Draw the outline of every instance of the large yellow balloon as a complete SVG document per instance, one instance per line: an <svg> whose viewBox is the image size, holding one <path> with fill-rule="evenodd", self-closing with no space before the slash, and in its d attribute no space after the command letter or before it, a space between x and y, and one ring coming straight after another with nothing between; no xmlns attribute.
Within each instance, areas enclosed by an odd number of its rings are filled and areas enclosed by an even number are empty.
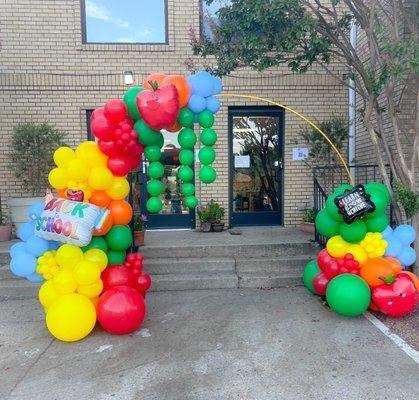
<svg viewBox="0 0 419 400"><path fill-rule="evenodd" d="M89 250L84 253L84 259L93 263L97 265L99 268L101 272L106 268L108 261L108 259L106 253L102 250L93 248Z"/></svg>
<svg viewBox="0 0 419 400"><path fill-rule="evenodd" d="M61 167L57 167L59 168L54 168L50 171L48 176L48 180L51 186L56 189L63 189L67 187L68 179L68 175L65 169Z"/></svg>
<svg viewBox="0 0 419 400"><path fill-rule="evenodd" d="M100 269L97 265L90 261L83 260L76 264L74 271L74 275L75 279L79 285L90 285L94 283L100 279L100 273L101 273Z"/></svg>
<svg viewBox="0 0 419 400"><path fill-rule="evenodd" d="M79 285L77 291L79 293L91 299L94 298L98 297L101 293L103 289L103 283L101 279L98 280L90 285Z"/></svg>
<svg viewBox="0 0 419 400"><path fill-rule="evenodd" d="M95 142L91 141L86 141L79 144L75 151L77 158L78 158L84 161L91 167L102 166L106 166L108 157L100 151L99 147Z"/></svg>
<svg viewBox="0 0 419 400"><path fill-rule="evenodd" d="M114 200L121 200L125 198L129 193L130 188L127 179L126 179L122 177L115 177L111 185L106 191L107 194Z"/></svg>
<svg viewBox="0 0 419 400"><path fill-rule="evenodd" d="M327 242L326 247L327 251L332 257L339 258L343 257L347 252L347 248L348 248L350 244L344 240L343 240L341 236L337 235L338 236L331 237Z"/></svg>
<svg viewBox="0 0 419 400"><path fill-rule="evenodd" d="M88 182L91 187L96 190L105 190L110 187L112 183L114 178L112 173L107 167L99 166L92 169L88 178Z"/></svg>
<svg viewBox="0 0 419 400"><path fill-rule="evenodd" d="M83 339L91 332L95 325L96 321L96 311L92 302L87 297L74 293L59 297L56 301L54 301L48 309L46 315L46 324L49 331L55 338L67 342L72 342Z"/></svg>
<svg viewBox="0 0 419 400"><path fill-rule="evenodd" d="M67 164L76 157L75 153L71 148L64 146L62 146L57 149L54 153L53 158L56 165L60 167L66 167Z"/></svg>
<svg viewBox="0 0 419 400"><path fill-rule="evenodd" d="M73 275L73 271L69 269L60 269L55 275L52 279L52 281L57 292L63 295L75 292L77 288L77 281Z"/></svg>
<svg viewBox="0 0 419 400"><path fill-rule="evenodd" d="M87 180L88 176L89 176L90 168L87 163L82 160L78 158L76 158L72 160L67 164L67 171L69 178L69 179L74 180L78 182L82 182Z"/></svg>
<svg viewBox="0 0 419 400"><path fill-rule="evenodd" d="M368 256L364 249L358 244L352 244L348 247L346 252L351 254L353 255L355 260L358 261L360 265L361 265L367 261L368 257Z"/></svg>
<svg viewBox="0 0 419 400"><path fill-rule="evenodd" d="M83 259L83 254L82 250L78 247L74 245L68 244L64 244L56 251L56 260L59 265L64 268L70 268L70 269L74 268L77 263Z"/></svg>
<svg viewBox="0 0 419 400"><path fill-rule="evenodd" d="M42 306L46 309L48 309L54 301L60 297L60 293L56 290L52 280L51 280L44 282L41 286L38 293L38 298Z"/></svg>

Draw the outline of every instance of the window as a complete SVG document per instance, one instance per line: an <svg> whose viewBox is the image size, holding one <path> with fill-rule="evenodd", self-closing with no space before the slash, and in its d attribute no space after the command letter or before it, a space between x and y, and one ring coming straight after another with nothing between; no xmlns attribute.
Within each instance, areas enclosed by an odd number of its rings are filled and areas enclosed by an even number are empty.
<svg viewBox="0 0 419 400"><path fill-rule="evenodd" d="M81 11L82 23L83 43L141 43L145 44L150 43L159 43L163 44L167 43L167 9L166 0L81 0Z"/></svg>
<svg viewBox="0 0 419 400"><path fill-rule="evenodd" d="M86 110L86 118L87 136L87 140L91 141L95 141L95 138L91 130L91 116L94 110L90 109L88 110Z"/></svg>
<svg viewBox="0 0 419 400"><path fill-rule="evenodd" d="M215 0L210 4L208 5L205 0L201 0L201 13L200 24L201 36L211 40L213 35L212 31L212 27L218 24L218 18L216 14L219 9L226 6L230 5L230 0Z"/></svg>

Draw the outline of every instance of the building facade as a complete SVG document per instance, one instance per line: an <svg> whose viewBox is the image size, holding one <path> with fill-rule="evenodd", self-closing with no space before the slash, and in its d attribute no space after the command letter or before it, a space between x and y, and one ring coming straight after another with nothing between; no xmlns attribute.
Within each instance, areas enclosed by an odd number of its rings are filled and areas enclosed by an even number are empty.
<svg viewBox="0 0 419 400"><path fill-rule="evenodd" d="M0 172L0 191L3 198L26 195L10 165L10 146L13 127L22 122L50 122L67 133L66 142L71 147L88 138L89 113L110 98L122 97L128 87L124 81L124 71L132 71L134 84L140 84L149 73L159 71L169 74L189 75L191 63L199 69L205 66L202 60L193 56L190 44L190 32L201 32L203 6L199 0L155 0L147 15L136 8L148 2L126 0L121 2L117 11L110 8L113 1L93 0L1 0L0 5L1 47L0 52L0 111L1 129ZM345 116L347 112L347 89L322 70L314 68L305 75L292 75L285 66L260 73L243 69L223 78L224 93L230 96L222 98L222 108L216 116L215 129L219 137L215 147L217 157L214 163L218 176L216 182L207 186L196 180L197 197L203 205L213 199L227 210L223 221L230 226L255 225L275 225L294 226L300 224L305 207L311 207L312 189L312 171L299 159L297 148L308 147L299 140L298 132L305 124L287 111L257 101L235 97L234 94L254 95L277 101L294 109L314 120L321 121L332 116ZM176 134L166 132L163 159L166 166L165 178L167 185L162 213L149 222L156 227L191 227L195 225L195 215L182 208L179 186L175 177L178 166ZM145 203L144 185L145 177L141 168L134 178L137 182L134 203L139 196L141 203ZM334 71L342 75L348 71L334 64ZM149 19L157 21L151 29L146 26ZM125 30L131 37L123 37L121 32Z"/></svg>

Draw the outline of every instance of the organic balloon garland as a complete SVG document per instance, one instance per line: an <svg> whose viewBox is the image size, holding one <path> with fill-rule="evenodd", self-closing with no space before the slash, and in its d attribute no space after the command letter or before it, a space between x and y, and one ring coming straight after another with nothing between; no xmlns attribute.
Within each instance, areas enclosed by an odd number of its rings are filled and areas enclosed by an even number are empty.
<svg viewBox="0 0 419 400"><path fill-rule="evenodd" d="M33 205L28 215L30 221L20 226L16 234L22 241L12 246L10 270L16 275L41 284L38 297L45 311L47 328L54 337L63 341L77 341L87 336L93 329L97 320L104 329L113 334L124 334L132 332L142 324L146 314L145 296L152 283L149 275L143 271L143 256L138 253L125 254L132 244L132 233L128 225L133 215L132 207L125 199L131 190L125 175L139 166L143 152L149 162L147 173L150 178L146 188L150 196L146 206L149 213L158 213L162 207L161 195L166 190L163 183L164 167L160 160L164 139L161 130L177 133L181 151L179 155L181 166L178 171L185 207L194 208L198 205L193 182L194 172L194 147L198 139L193 130L193 123L197 121L202 129L201 136L202 147L198 156L202 166L199 175L201 181L207 185L216 179L216 171L211 165L216 158L213 147L218 137L213 129L214 115L220 108L219 100L212 96L222 91L221 80L202 70L187 79L181 76L156 73L147 77L142 86L129 88L122 99L111 99L102 107L93 111L91 118L91 130L97 142L86 141L79 144L75 150L68 147L59 147L54 154L55 167L50 171L48 180L57 193L47 193L45 202Z"/></svg>
<svg viewBox="0 0 419 400"><path fill-rule="evenodd" d="M416 232L412 226L404 224L392 229L385 213L390 201L390 193L385 185L375 182L354 187L347 185L340 186L327 198L325 208L316 215L315 225L318 232L328 238L325 249L320 251L316 260L309 261L303 272L303 281L308 290L314 294L324 296L331 309L341 315L349 317L360 315L369 308L393 317L401 317L415 310L417 304L419 288L419 280L417 276L402 269L416 262L416 252L410 245L415 241Z"/></svg>

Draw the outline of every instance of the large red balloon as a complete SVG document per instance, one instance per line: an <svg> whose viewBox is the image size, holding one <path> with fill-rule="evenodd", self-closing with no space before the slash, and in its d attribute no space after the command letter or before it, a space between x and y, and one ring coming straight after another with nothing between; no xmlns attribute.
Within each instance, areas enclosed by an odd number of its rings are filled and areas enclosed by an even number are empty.
<svg viewBox="0 0 419 400"><path fill-rule="evenodd" d="M125 104L122 100L118 99L111 99L106 102L105 107L105 114L108 119L112 122L114 123L118 123L124 120L127 116L127 108Z"/></svg>
<svg viewBox="0 0 419 400"><path fill-rule="evenodd" d="M326 289L328 284L330 280L324 272L322 272L317 275L314 278L312 282L313 287L316 293L321 296L325 296L326 294Z"/></svg>
<svg viewBox="0 0 419 400"><path fill-rule="evenodd" d="M138 291L139 291L143 294L148 291L152 283L151 277L145 272L142 271L135 279L136 283L136 287Z"/></svg>
<svg viewBox="0 0 419 400"><path fill-rule="evenodd" d="M114 131L114 127L111 123L105 116L106 115L99 115L92 119L91 124L91 129L93 134L100 140L108 141L112 139Z"/></svg>
<svg viewBox="0 0 419 400"><path fill-rule="evenodd" d="M128 286L136 289L136 281L134 275L131 270L127 266L115 264L109 266L102 272L101 277L104 287L104 291L112 288L118 286Z"/></svg>
<svg viewBox="0 0 419 400"><path fill-rule="evenodd" d="M119 155L121 156L113 156L109 158L107 162L107 166L112 173L116 176L124 176L128 174L131 170L132 168L132 163L131 159L126 156Z"/></svg>
<svg viewBox="0 0 419 400"><path fill-rule="evenodd" d="M100 296L97 306L97 314L100 325L108 332L114 334L127 334L132 332L138 328L144 320L146 313L146 306L141 294L134 289L129 287L119 286L106 291Z"/></svg>

